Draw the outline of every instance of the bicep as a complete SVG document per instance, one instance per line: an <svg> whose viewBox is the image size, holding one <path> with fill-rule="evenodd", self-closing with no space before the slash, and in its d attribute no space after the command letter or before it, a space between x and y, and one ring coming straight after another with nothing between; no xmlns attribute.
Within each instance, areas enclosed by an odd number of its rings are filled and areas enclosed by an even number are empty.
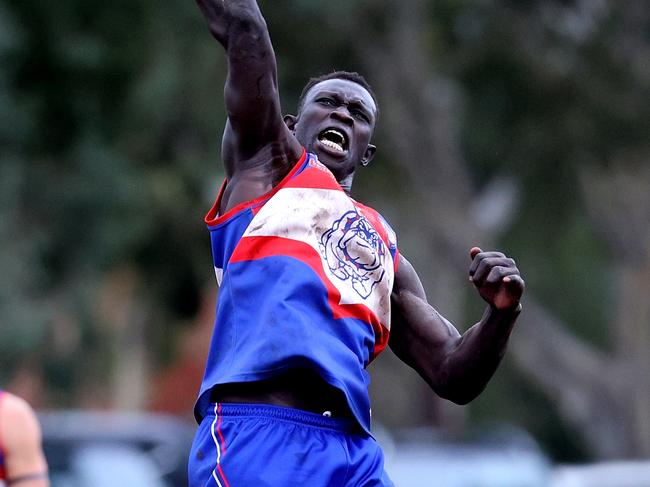
<svg viewBox="0 0 650 487"><path fill-rule="evenodd" d="M457 345L460 339L460 335L457 329L428 303L423 286L412 265L400 254L400 264L396 275L392 298L391 334L389 344L391 348L399 358L413 368L435 389L437 384L441 366L449 354Z"/></svg>
<svg viewBox="0 0 650 487"><path fill-rule="evenodd" d="M228 73L225 86L225 98L228 115L236 132L249 132L248 127L264 124L268 114L273 113L275 117L273 123L281 121L275 57L265 20L255 0L196 0L206 19L213 36L225 47L228 66Z"/></svg>

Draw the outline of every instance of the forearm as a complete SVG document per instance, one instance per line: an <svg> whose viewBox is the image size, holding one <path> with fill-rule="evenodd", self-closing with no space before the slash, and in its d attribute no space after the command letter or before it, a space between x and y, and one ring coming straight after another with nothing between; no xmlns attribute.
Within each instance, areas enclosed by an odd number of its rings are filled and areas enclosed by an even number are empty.
<svg viewBox="0 0 650 487"><path fill-rule="evenodd" d="M249 17L243 17L234 22L230 30L227 52L228 70L224 93L229 118L235 128L239 128L244 122L250 123L251 119L261 121L265 115L276 118L280 118L279 96L277 82L277 70L275 56L267 28L264 20L258 10L258 16L251 12Z"/></svg>
<svg viewBox="0 0 650 487"><path fill-rule="evenodd" d="M275 58L266 22L256 2L249 0L241 0L237 2L226 2L229 6L224 16L223 39L219 39L226 50L228 60L229 76L236 82L240 82L242 77L251 78L254 83L257 77L249 74L251 69L255 72L262 73L271 70L275 75Z"/></svg>
<svg viewBox="0 0 650 487"><path fill-rule="evenodd" d="M265 20L255 0L197 0L198 5L207 21L210 31L215 39L225 48L228 62L228 79L226 85L226 100L230 112L236 110L242 102L270 92L273 96L276 91L276 70L275 57Z"/></svg>
<svg viewBox="0 0 650 487"><path fill-rule="evenodd" d="M245 154L238 153L235 159L245 159L269 141L277 138L279 130L283 127L277 84L277 71L275 57L266 23L255 0L196 0L207 20L211 32L225 49L228 65L228 74L225 85L224 93L229 122L228 143L240 150L245 149Z"/></svg>
<svg viewBox="0 0 650 487"><path fill-rule="evenodd" d="M495 372L506 350L508 342L516 320L521 310L520 305L512 309L504 310L497 310L488 306L480 321L462 335L455 345L450 349L441 365L439 373L442 378L439 383L439 395L460 404L468 403L481 393Z"/></svg>
<svg viewBox="0 0 650 487"><path fill-rule="evenodd" d="M472 281L489 305L481 320L461 336L455 327L438 313L427 301L423 286L411 264L402 255L391 298L393 323L391 330L390 345L397 355L419 373L439 396L460 404L466 404L480 394L496 370L505 352L508 340L521 309L519 302L524 288L524 282L512 260L499 253L482 253L477 247L471 251L474 261L469 273Z"/></svg>

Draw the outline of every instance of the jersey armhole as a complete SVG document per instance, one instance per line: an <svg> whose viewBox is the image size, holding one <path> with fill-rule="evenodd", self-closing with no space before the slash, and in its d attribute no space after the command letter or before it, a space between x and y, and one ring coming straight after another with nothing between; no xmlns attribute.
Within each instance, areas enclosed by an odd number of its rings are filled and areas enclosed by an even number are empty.
<svg viewBox="0 0 650 487"><path fill-rule="evenodd" d="M204 219L207 226L214 227L230 219L231 217L245 209L252 207L269 199L283 187L301 168L307 159L307 151L303 148L302 154L291 170L279 183L266 193L251 200L240 203L223 214L219 215L219 208L228 180L224 179L215 202L212 207L206 215Z"/></svg>
<svg viewBox="0 0 650 487"><path fill-rule="evenodd" d="M214 203L206 215L204 219L205 223L209 225L213 225L215 221L220 218L219 212L220 204L227 185L228 180L229 179L225 178L221 185Z"/></svg>
<svg viewBox="0 0 650 487"><path fill-rule="evenodd" d="M394 261L394 273L397 274L400 262L400 254L398 246L397 248L396 246L395 255L393 259Z"/></svg>

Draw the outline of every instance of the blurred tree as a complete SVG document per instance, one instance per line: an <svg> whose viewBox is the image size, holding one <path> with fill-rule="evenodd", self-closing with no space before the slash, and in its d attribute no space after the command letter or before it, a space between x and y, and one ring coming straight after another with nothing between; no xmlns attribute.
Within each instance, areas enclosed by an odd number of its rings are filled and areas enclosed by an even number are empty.
<svg viewBox="0 0 650 487"><path fill-rule="evenodd" d="M218 177L205 179L205 160L216 159L215 143L220 102L213 89L220 76L212 51L196 40L205 36L194 5L185 1L161 5L145 0L126 2L66 1L55 5L33 0L4 2L0 10L2 71L0 75L0 102L2 106L2 207L3 275L0 292L4 312L0 355L4 377L35 360L43 367L46 392L54 404L69 405L87 400L78 395L93 396L95 402L124 407L142 407L147 399L150 369L169 357L170 332L197 310L204 266L210 250L201 245L204 236L200 218L188 219L202 205L207 186L217 185ZM186 58L194 61L193 70L183 69ZM204 102L216 98L215 107Z"/></svg>
<svg viewBox="0 0 650 487"><path fill-rule="evenodd" d="M432 11L424 1L401 2L389 2L388 22L359 36L366 65L379 89L386 115L383 133L396 168L408 178L420 209L416 222L403 219L397 224L415 225L424 246L416 245L414 261L426 269L433 301L459 313L458 298L448 294L460 285L454 275L463 266L464 250L475 242L490 246L501 239L506 247L521 249L523 271L532 276L538 271L551 273L545 289L537 289L535 278L530 279L522 323L515 335L512 351L519 367L531 377L585 441L588 450L599 457L648 456L650 385L647 378L650 276L648 272L650 207L647 165L650 122L647 61L649 14L635 2L528 2L526 6L504 2L488 7L480 2L440 2ZM573 232L563 233L562 226L586 225L588 214L610 250L589 263L589 245ZM607 327L616 346L597 347L603 332L589 328L594 325ZM519 215L512 229L504 234L514 204L519 202ZM516 177L526 192L520 200L510 183ZM567 259L583 263L582 268L560 266ZM603 292L610 285L614 292L607 307ZM583 280L584 289L576 289L577 279ZM447 26L437 22L449 18Z"/></svg>

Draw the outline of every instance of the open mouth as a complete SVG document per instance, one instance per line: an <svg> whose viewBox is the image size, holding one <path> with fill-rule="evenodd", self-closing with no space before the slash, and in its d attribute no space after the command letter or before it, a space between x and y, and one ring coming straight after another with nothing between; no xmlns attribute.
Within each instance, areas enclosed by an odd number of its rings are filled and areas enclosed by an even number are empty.
<svg viewBox="0 0 650 487"><path fill-rule="evenodd" d="M330 149L335 152L342 153L346 152L347 150L348 143L346 135L341 131L337 129L329 128L320 133L318 137L319 142L325 147Z"/></svg>

